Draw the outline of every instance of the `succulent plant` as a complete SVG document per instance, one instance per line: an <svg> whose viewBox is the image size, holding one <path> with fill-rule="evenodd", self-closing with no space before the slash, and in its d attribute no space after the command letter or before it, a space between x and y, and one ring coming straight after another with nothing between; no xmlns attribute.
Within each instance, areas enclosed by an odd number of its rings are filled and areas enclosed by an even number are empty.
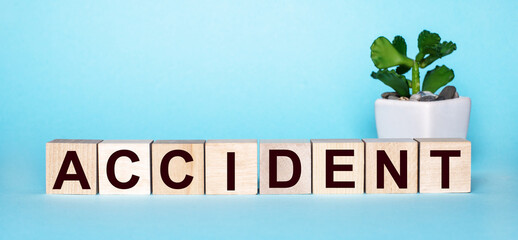
<svg viewBox="0 0 518 240"><path fill-rule="evenodd" d="M379 70L376 72L372 72L371 77L379 80L395 90L401 96L410 97L410 87L412 90L412 94L419 93L421 87L420 84L419 68L426 68L436 60L448 55L456 50L456 44L450 41L445 41L441 42L440 36L436 33L432 33L424 29L418 36L418 47L419 51L414 60L407 56L407 45L404 38L400 36L396 36L391 43L387 38L382 36L377 38L371 46L371 58L374 64ZM433 69L427 72L423 80L422 87L422 91L429 91L434 93L440 88L453 80L454 76L454 71L443 65L437 66ZM410 81L403 75L412 69L412 78ZM388 69L395 67L395 69Z"/></svg>

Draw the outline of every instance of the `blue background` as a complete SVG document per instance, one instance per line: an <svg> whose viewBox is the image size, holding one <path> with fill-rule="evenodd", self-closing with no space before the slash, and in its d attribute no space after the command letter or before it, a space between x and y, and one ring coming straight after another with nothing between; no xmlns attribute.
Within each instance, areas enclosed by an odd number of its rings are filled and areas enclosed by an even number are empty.
<svg viewBox="0 0 518 240"><path fill-rule="evenodd" d="M355 238L360 237L383 238L516 238L518 222L518 184L516 83L518 2L514 1L263 1L195 1L177 2L155 1L2 1L0 8L0 238L196 238ZM417 53L417 36L423 28L439 33L443 39L456 42L459 50L437 62L453 68L456 76L453 82L461 94L472 98L472 114L468 137L473 147L473 192L469 194L447 194L307 196L73 196L45 195L45 142L57 138L110 139L329 138L375 138L374 101L387 87L369 76L374 67L370 59L370 45L375 38L382 35L390 39L399 34L407 39L410 57Z"/></svg>

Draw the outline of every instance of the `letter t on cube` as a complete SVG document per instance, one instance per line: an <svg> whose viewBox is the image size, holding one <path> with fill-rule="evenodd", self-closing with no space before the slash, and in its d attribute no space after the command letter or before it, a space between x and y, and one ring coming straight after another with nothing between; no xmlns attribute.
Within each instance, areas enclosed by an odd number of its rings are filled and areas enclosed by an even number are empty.
<svg viewBox="0 0 518 240"><path fill-rule="evenodd" d="M421 138L416 139L419 143L419 185L421 193L435 193L458 192L471 192L471 142L464 139L447 138L437 139L432 138L426 139Z"/></svg>

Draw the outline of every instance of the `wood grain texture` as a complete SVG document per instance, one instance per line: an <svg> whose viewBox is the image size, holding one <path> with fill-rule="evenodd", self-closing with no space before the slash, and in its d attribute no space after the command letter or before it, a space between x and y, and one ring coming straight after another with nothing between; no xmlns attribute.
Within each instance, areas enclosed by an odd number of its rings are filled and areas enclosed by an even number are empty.
<svg viewBox="0 0 518 240"><path fill-rule="evenodd" d="M366 193L417 193L418 183L418 143L412 139L362 139L365 143L365 179ZM400 160L401 150L405 150L407 153L407 188L399 188L393 177L389 172L386 167L383 168L384 174L384 188L378 189L376 184L377 180L377 150L383 150L387 155L399 174L401 174Z"/></svg>
<svg viewBox="0 0 518 240"><path fill-rule="evenodd" d="M205 147L205 164L206 194L211 195L227 195L250 194L257 194L257 140L207 140ZM228 190L227 180L227 153L232 152L235 154L235 190Z"/></svg>
<svg viewBox="0 0 518 240"><path fill-rule="evenodd" d="M311 161L311 144L309 140L261 140L260 145L260 194L310 194L312 186ZM270 175L270 150L289 150L295 152L299 158L301 163L301 173L299 181L294 186L287 188L271 188L269 179ZM279 156L277 162L277 181L287 181L291 179L293 175L293 163L291 158Z"/></svg>
<svg viewBox="0 0 518 240"><path fill-rule="evenodd" d="M102 140L87 140L57 139L46 143L46 194L97 194L97 144ZM60 189L53 189L58 174L62 166L67 151L75 151L77 155L82 168L88 181L89 189L83 189L78 181L65 181ZM76 172L71 164L66 172L69 174L75 174Z"/></svg>
<svg viewBox="0 0 518 240"><path fill-rule="evenodd" d="M99 194L151 194L151 146L152 140L106 140L98 144L99 158ZM137 184L133 187L129 189L120 189L113 186L108 179L107 174L107 162L111 155L120 150L128 150L134 152L138 157L139 162L133 162L127 157L121 157L116 161L115 168L115 175L118 180L122 182L126 182L134 175L139 177Z"/></svg>
<svg viewBox="0 0 518 240"><path fill-rule="evenodd" d="M424 193L438 193L461 192L471 192L471 142L464 139L443 139L416 139L419 143L419 153L420 157L419 164L419 192ZM442 188L442 175L443 173L442 158L437 156L432 156L431 151L434 150L460 151L460 157L449 157L449 177L448 188Z"/></svg>
<svg viewBox="0 0 518 240"><path fill-rule="evenodd" d="M364 164L364 143L359 139L311 139L312 147L313 181L313 194L360 194L364 193ZM333 175L333 180L336 182L354 182L354 187L350 188L339 188L326 186L326 150L352 150L354 155L355 156L338 156L334 157L333 164L338 165L352 165L352 171L335 171Z"/></svg>
<svg viewBox="0 0 518 240"><path fill-rule="evenodd" d="M204 151L205 140L157 140L152 143L152 190L153 194L171 194L200 195L204 194ZM192 158L192 162L186 162L181 156L173 157L168 164L169 177L175 182L182 182L187 175L192 176L192 181L188 187L181 189L174 189L169 187L165 184L161 175L160 167L164 157L166 154L174 150L182 150L190 154Z"/></svg>

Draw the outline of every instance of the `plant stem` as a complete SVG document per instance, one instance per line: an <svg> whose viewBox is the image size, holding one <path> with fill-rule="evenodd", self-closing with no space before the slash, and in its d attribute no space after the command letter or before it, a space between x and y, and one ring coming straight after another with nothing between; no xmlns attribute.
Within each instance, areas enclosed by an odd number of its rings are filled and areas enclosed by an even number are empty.
<svg viewBox="0 0 518 240"><path fill-rule="evenodd" d="M419 70L419 66L418 61L414 61L413 63L412 72L412 94L415 94L419 92L420 91L420 87Z"/></svg>

